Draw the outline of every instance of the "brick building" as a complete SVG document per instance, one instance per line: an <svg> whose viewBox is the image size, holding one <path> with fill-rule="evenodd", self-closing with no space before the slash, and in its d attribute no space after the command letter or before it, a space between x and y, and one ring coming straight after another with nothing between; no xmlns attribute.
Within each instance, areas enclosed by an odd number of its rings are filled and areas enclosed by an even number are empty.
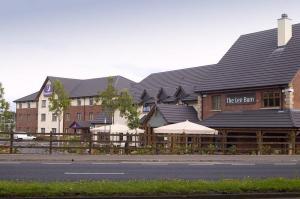
<svg viewBox="0 0 300 199"><path fill-rule="evenodd" d="M179 122L197 116L197 122L209 127L217 129L229 143L231 134L247 135L252 134L257 135L254 141L262 139L261 135L268 135L278 141L279 137L289 136L290 148L295 148L296 139L299 140L300 114L300 24L293 25L287 15L283 14L278 21L278 28L242 35L237 40L217 64L151 74L140 82L136 83L118 76L116 82L117 89L128 88L135 100L141 107L143 113L142 124L148 135L152 135L152 129L159 124L164 125L176 120L165 118L174 117ZM72 101L72 105L69 111L64 114L64 131L68 133L70 124L77 120L90 121L101 111L100 105L92 105L92 101L99 91L103 90L106 86L105 78L90 80L77 80L60 78L70 94ZM47 100L43 99L45 86L55 78L48 77L39 92L17 100L17 130L34 129L38 132L54 130L56 124L43 130L43 118L52 118L51 115L43 116L43 106L47 106ZM34 122L29 125L24 117L29 114L38 119ZM253 140L245 140L240 144L246 147L245 143L252 144ZM168 106L159 106L159 104L168 104ZM183 115L181 110L188 110ZM90 123L82 124L88 127ZM181 108L186 105L190 108Z"/></svg>
<svg viewBox="0 0 300 199"><path fill-rule="evenodd" d="M101 105L96 103L95 100L99 93L105 90L107 86L107 77L101 78L83 80L54 77L47 77L39 91L23 98L16 100L16 131L22 131L35 133L58 132L58 117L49 111L49 98L52 92L51 84L56 80L60 81L63 84L66 91L69 95L71 100L71 105L67 111L63 115L62 123L60 131L68 133L74 132L74 130L79 128L72 128L71 124L75 121L79 122L81 124L90 125L90 123L99 117L100 113L102 112ZM113 79L115 88L119 90L128 89L133 82L132 81L120 76L115 76ZM124 122L124 120L118 115L116 115L117 122Z"/></svg>

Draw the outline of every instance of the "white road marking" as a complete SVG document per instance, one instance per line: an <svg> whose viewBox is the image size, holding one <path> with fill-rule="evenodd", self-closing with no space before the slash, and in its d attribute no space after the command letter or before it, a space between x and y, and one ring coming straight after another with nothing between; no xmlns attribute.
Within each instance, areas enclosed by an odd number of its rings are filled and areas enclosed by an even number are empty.
<svg viewBox="0 0 300 199"><path fill-rule="evenodd" d="M46 163L42 163L40 164L51 165L69 165L73 163L71 163L57 162L58 163L54 162L50 162Z"/></svg>
<svg viewBox="0 0 300 199"><path fill-rule="evenodd" d="M212 162L198 162L196 163L190 163L187 165L192 166L199 166L212 165L216 165L216 163Z"/></svg>
<svg viewBox="0 0 300 199"><path fill-rule="evenodd" d="M19 162L9 161L11 162L0 162L0 164L22 164Z"/></svg>
<svg viewBox="0 0 300 199"><path fill-rule="evenodd" d="M293 162L291 163L274 163L274 165L280 165L278 166L283 165L287 165L285 166L292 165L296 165L298 163Z"/></svg>
<svg viewBox="0 0 300 199"><path fill-rule="evenodd" d="M96 165L118 165L121 163L107 163L99 162L95 162L91 164Z"/></svg>
<svg viewBox="0 0 300 199"><path fill-rule="evenodd" d="M96 173L82 172L83 173L75 172L66 172L63 174L68 175L123 175L126 173Z"/></svg>
<svg viewBox="0 0 300 199"><path fill-rule="evenodd" d="M146 162L142 163L139 164L143 165L150 165L153 166L151 165L156 166L164 166L169 165L169 163L165 163L155 162Z"/></svg>

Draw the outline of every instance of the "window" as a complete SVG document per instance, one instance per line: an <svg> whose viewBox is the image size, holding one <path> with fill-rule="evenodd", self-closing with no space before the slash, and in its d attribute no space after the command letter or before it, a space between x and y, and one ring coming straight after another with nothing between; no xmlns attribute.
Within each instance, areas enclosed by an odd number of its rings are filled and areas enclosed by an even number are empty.
<svg viewBox="0 0 300 199"><path fill-rule="evenodd" d="M216 96L212 96L212 110L221 110L221 96L219 95L214 95Z"/></svg>
<svg viewBox="0 0 300 199"><path fill-rule="evenodd" d="M93 98L89 98L89 104L91 107L94 103L94 99Z"/></svg>
<svg viewBox="0 0 300 199"><path fill-rule="evenodd" d="M42 108L45 108L46 106L46 100L42 100L42 105L41 103Z"/></svg>
<svg viewBox="0 0 300 199"><path fill-rule="evenodd" d="M143 112L145 113L150 112L151 107L148 105L144 105L143 108Z"/></svg>
<svg viewBox="0 0 300 199"><path fill-rule="evenodd" d="M90 112L89 115L89 120L92 121L93 119L93 112Z"/></svg>
<svg viewBox="0 0 300 199"><path fill-rule="evenodd" d="M46 114L41 114L41 121L46 121Z"/></svg>
<svg viewBox="0 0 300 199"><path fill-rule="evenodd" d="M81 113L77 113L77 121L80 121L81 119Z"/></svg>
<svg viewBox="0 0 300 199"><path fill-rule="evenodd" d="M52 114L52 121L57 121L57 115L56 114Z"/></svg>
<svg viewBox="0 0 300 199"><path fill-rule="evenodd" d="M52 133L56 133L56 128L52 128Z"/></svg>
<svg viewBox="0 0 300 199"><path fill-rule="evenodd" d="M65 118L66 116L66 121L70 121L70 113L66 113L66 115Z"/></svg>
<svg viewBox="0 0 300 199"><path fill-rule="evenodd" d="M264 92L263 95L263 107L279 107L281 102L280 97L281 99L280 94L280 92L278 91L273 91L271 92Z"/></svg>
<svg viewBox="0 0 300 199"><path fill-rule="evenodd" d="M45 133L45 128L41 128L41 133Z"/></svg>
<svg viewBox="0 0 300 199"><path fill-rule="evenodd" d="M65 128L65 133L68 133L69 131L69 129L67 128Z"/></svg>
<svg viewBox="0 0 300 199"><path fill-rule="evenodd" d="M81 99L77 99L77 106L81 106Z"/></svg>
<svg viewBox="0 0 300 199"><path fill-rule="evenodd" d="M31 106L30 102L27 102L27 108L31 108Z"/></svg>
<svg viewBox="0 0 300 199"><path fill-rule="evenodd" d="M22 103L19 103L19 109L22 109Z"/></svg>

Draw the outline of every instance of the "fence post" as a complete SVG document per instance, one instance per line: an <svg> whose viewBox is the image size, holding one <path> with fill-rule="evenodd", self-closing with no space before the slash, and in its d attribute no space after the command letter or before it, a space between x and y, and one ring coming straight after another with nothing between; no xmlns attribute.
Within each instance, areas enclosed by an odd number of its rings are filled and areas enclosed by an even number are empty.
<svg viewBox="0 0 300 199"><path fill-rule="evenodd" d="M295 151L296 145L296 132L293 130L292 130L289 137L290 138L289 143L290 141L289 148L289 155L294 155L296 150Z"/></svg>
<svg viewBox="0 0 300 199"><path fill-rule="evenodd" d="M92 147L93 141L92 143L93 137L93 136L92 132L89 132L90 136L89 137L89 153L91 156L92 152Z"/></svg>
<svg viewBox="0 0 300 199"><path fill-rule="evenodd" d="M49 154L52 154L52 146L53 138L52 131L50 131L50 136L49 149Z"/></svg>
<svg viewBox="0 0 300 199"><path fill-rule="evenodd" d="M262 138L262 131L258 131L257 134L257 138L258 152L257 154L260 155L262 154L262 143L263 139Z"/></svg>
<svg viewBox="0 0 300 199"><path fill-rule="evenodd" d="M9 153L12 154L13 152L13 145L14 137L14 133L12 130L10 133L10 148Z"/></svg>
<svg viewBox="0 0 300 199"><path fill-rule="evenodd" d="M222 134L222 152L224 156L226 153L226 147L227 149L226 145L227 147L226 141L227 143L227 132L225 129Z"/></svg>

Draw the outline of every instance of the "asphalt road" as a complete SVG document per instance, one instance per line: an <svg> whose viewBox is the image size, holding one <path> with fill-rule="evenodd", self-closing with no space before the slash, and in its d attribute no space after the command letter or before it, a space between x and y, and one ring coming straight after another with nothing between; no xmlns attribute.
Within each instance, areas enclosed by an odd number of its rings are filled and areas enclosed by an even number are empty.
<svg viewBox="0 0 300 199"><path fill-rule="evenodd" d="M101 180L105 179L110 180L148 179L205 179L209 180L226 179L251 177L252 178L279 177L284 177L291 178L300 177L300 163L284 163L262 164L230 162L225 163L213 162L200 162L196 163L186 162L179 163L157 162L120 162L104 163L94 162L85 163L63 162L2 162L0 164L0 180L26 180L49 181L66 181L89 180Z"/></svg>

